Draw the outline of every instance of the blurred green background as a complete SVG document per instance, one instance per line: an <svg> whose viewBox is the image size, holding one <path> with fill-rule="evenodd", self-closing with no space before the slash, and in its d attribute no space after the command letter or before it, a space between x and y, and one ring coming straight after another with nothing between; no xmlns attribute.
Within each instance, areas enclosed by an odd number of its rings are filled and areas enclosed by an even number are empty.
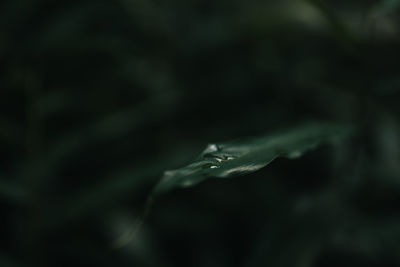
<svg viewBox="0 0 400 267"><path fill-rule="evenodd" d="M157 266L235 267L269 266L273 267L400 266L400 70L399 66L400 0L341 1L325 0L228 1L220 0L82 0L78 1L10 0L0 4L0 266ZM178 189L156 199L139 233L130 234L142 220L146 198L165 170L182 166L196 157L208 143L264 134L306 120L324 120L345 122L357 126L359 130L353 137L335 146L326 145L296 160L278 159L269 166L250 175L233 179L212 179L190 189ZM128 236L120 247L113 245Z"/></svg>

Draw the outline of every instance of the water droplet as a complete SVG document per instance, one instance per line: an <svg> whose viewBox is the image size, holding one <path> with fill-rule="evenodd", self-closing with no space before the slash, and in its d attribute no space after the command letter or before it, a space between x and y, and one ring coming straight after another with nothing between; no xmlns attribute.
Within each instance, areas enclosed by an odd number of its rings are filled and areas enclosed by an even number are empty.
<svg viewBox="0 0 400 267"><path fill-rule="evenodd" d="M220 150L219 149L218 145L214 144L208 144L206 148L203 153L205 154L210 153L216 152Z"/></svg>
<svg viewBox="0 0 400 267"><path fill-rule="evenodd" d="M297 150L298 151L293 151L287 154L287 157L290 159L296 159L302 156L303 153L302 152Z"/></svg>
<svg viewBox="0 0 400 267"><path fill-rule="evenodd" d="M215 169L217 166L217 168L219 167L214 164L215 163L206 163L201 166L203 169Z"/></svg>
<svg viewBox="0 0 400 267"><path fill-rule="evenodd" d="M190 187L191 186L195 184L191 181L185 181L180 185L183 187Z"/></svg>
<svg viewBox="0 0 400 267"><path fill-rule="evenodd" d="M217 152L218 153L207 153L202 156L206 158L211 158L215 160L220 163L220 162L228 160L231 160L235 158L235 157L229 154Z"/></svg>

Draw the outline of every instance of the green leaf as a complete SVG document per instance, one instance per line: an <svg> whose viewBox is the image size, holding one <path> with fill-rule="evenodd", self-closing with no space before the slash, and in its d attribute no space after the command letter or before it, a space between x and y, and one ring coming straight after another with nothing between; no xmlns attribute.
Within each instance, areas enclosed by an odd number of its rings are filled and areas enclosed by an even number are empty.
<svg viewBox="0 0 400 267"><path fill-rule="evenodd" d="M211 177L224 178L229 178L254 172L264 167L278 157L297 158L307 151L313 149L322 143L336 141L348 135L352 130L351 126L333 123L317 123L306 123L290 129L273 134L244 140L218 144L209 144L206 148L193 163L179 169L166 171L163 177L153 190L154 195L165 193L177 187L188 187L193 186Z"/></svg>

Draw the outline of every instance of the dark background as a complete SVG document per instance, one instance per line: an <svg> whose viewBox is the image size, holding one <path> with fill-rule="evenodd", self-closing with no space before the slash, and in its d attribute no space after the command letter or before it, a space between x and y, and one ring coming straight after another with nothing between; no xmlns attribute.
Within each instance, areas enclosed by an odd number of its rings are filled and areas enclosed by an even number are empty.
<svg viewBox="0 0 400 267"><path fill-rule="evenodd" d="M83 0L79 1L9 0L0 3L0 266L182 266L215 267L254 266L322 267L339 266L400 266L400 129L399 22L400 0L365 1L301 0L272 1L174 0ZM193 188L176 190L156 199L141 229L118 248L112 245L141 221L146 198L165 170L185 165L200 153L207 143L263 134L307 120L325 120L351 123L359 129L353 137L335 146L324 146L296 160L278 159L269 166L253 174L233 179L212 179Z"/></svg>

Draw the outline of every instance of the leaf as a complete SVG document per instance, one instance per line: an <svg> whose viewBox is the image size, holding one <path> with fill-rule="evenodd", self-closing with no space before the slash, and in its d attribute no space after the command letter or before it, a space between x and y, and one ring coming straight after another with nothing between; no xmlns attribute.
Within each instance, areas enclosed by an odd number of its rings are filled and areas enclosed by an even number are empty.
<svg viewBox="0 0 400 267"><path fill-rule="evenodd" d="M313 149L322 143L336 141L349 134L352 130L351 126L333 123L323 123L306 123L296 127L275 134L238 141L219 144L209 144L206 148L193 163L179 169L166 171L160 181L155 187L153 191L154 195L165 193L177 187L188 187L193 186L211 177L224 178L229 178L254 172L264 167L278 157L297 158L307 151Z"/></svg>

